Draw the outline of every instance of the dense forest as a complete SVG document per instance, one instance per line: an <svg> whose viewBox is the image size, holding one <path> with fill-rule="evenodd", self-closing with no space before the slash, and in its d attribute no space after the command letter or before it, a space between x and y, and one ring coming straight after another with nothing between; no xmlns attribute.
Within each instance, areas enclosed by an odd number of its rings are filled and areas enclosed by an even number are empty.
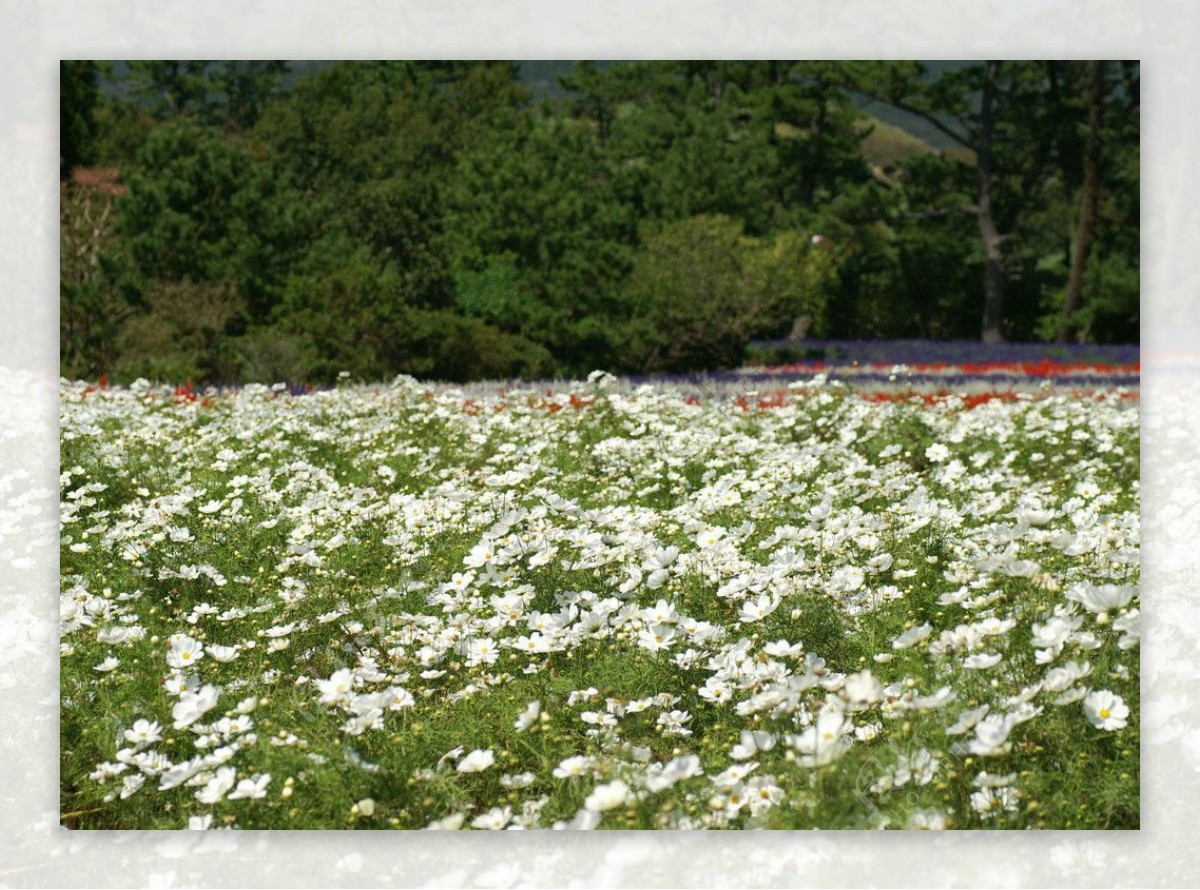
<svg viewBox="0 0 1200 890"><path fill-rule="evenodd" d="M260 381L329 382L343 372L372 381L402 373L447 380L584 374L596 368L633 374L736 367L752 339L856 337L1134 343L1139 335L1139 64L1113 61L897 62L694 61L554 64L501 62L63 61L61 74L61 373L72 378L217 383Z"/></svg>

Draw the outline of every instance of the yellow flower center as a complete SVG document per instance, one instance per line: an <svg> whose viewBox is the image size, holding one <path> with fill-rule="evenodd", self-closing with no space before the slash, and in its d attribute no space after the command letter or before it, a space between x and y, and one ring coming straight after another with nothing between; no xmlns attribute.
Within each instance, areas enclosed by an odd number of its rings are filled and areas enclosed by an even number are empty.
<svg viewBox="0 0 1200 890"><path fill-rule="evenodd" d="M1099 717L1106 719L1110 716L1110 710L1106 708L1103 708L1098 711Z"/></svg>

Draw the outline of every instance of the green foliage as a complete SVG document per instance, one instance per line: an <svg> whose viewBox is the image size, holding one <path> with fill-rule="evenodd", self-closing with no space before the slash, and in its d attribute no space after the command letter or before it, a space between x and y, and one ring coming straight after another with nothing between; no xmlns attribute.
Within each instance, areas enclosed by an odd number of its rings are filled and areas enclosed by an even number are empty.
<svg viewBox="0 0 1200 890"><path fill-rule="evenodd" d="M573 372L585 372L612 359L614 346L604 328L626 312L620 304L619 286L631 265L636 233L634 214L613 188L615 173L589 129L576 123L543 116L521 115L460 156L449 204L447 228L451 238L453 262L460 280L471 286L471 273L484 273L490 267L506 263L517 270L519 291L533 304L514 319L511 312L501 324L521 323L522 334L546 347Z"/></svg>
<svg viewBox="0 0 1200 890"><path fill-rule="evenodd" d="M95 163L122 169L136 166L138 155L158 124L150 112L134 104L104 97L94 110L95 132Z"/></svg>
<svg viewBox="0 0 1200 890"><path fill-rule="evenodd" d="M232 382L237 378L228 353L230 342L222 337L230 323L238 314L240 305L236 288L232 283L193 282L185 281L154 282L143 296L144 309L132 316L122 328L116 344L120 357L115 366L114 381L127 383L141 377L153 380L180 381L209 380L219 382Z"/></svg>
<svg viewBox="0 0 1200 890"><path fill-rule="evenodd" d="M282 61L213 61L193 60L177 61L149 60L128 62L131 75L131 89L159 120L184 116L204 124L218 125L231 130L242 130L252 126L279 91L288 65Z"/></svg>
<svg viewBox="0 0 1200 890"><path fill-rule="evenodd" d="M63 182L60 189L60 371L65 376L94 378L111 369L116 353L116 338L122 322L134 311L135 298L121 283L122 258L114 236L115 198L110 193L71 182Z"/></svg>
<svg viewBox="0 0 1200 890"><path fill-rule="evenodd" d="M235 282L247 319L262 320L270 311L276 283L286 263L281 248L289 244L298 214L292 196L285 193L284 184L269 161L261 159L246 146L186 122L157 127L139 155L139 168L128 175L129 192L121 201L121 230L135 267L144 281Z"/></svg>
<svg viewBox="0 0 1200 890"><path fill-rule="evenodd" d="M95 156L95 142L97 134L95 110L99 100L98 82L100 71L100 63L89 61L77 61L61 60L59 69L60 87L60 171L64 176L75 166L92 163Z"/></svg>
<svg viewBox="0 0 1200 890"><path fill-rule="evenodd" d="M818 333L824 330L832 262L828 254L812 246L794 232L784 232L770 240L745 236L740 222L727 217L701 215L648 232L628 283L629 299L646 327L649 348L641 370L655 372L721 368L737 365L751 336L776 334L803 313L811 317Z"/></svg>
<svg viewBox="0 0 1200 890"><path fill-rule="evenodd" d="M110 165L129 191L115 203L63 195L62 330L63 373L96 375L134 366L213 379L327 379L344 369L368 379L419 368L455 380L484 375L707 369L735 365L752 338L786 336L798 318L811 337L975 337L987 280L1004 288L1002 332L1010 338L1052 337L1059 319L1078 213L1087 107L1078 89L1084 62L920 63L903 62L677 61L540 66L532 79L564 71L558 98L532 106L514 63L387 61L325 64L185 60L121 63L63 62L61 99L64 163ZM1139 71L1137 63L1106 63L1099 222L1074 329L1085 340L1136 340L1138 323ZM205 361L128 352L159 347L181 323L155 314L171 310L170 285L233 295L236 306L210 344L217 354ZM915 121L938 147L863 116L864 95L894 110L889 121ZM980 237L980 164L984 164L1001 257ZM993 119L985 126L978 99L987 86Z"/></svg>

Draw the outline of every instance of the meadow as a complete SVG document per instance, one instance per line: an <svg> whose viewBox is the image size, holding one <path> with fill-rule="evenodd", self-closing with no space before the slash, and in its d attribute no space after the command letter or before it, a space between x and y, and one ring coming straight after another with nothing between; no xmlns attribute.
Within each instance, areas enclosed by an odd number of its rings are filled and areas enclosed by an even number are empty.
<svg viewBox="0 0 1200 890"><path fill-rule="evenodd" d="M307 392L262 385L199 393L187 387L61 383L61 820L68 828L209 829L1130 829L1139 827L1139 409L1135 387L1033 375L975 386L915 387L913 368L895 367L875 378L809 373L711 381L629 383L597 372L585 381L448 388L407 378Z"/></svg>

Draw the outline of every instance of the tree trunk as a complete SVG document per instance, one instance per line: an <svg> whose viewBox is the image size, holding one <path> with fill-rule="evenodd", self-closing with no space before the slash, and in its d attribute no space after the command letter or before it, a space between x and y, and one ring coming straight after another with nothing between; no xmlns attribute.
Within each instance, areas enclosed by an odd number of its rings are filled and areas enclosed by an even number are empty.
<svg viewBox="0 0 1200 890"><path fill-rule="evenodd" d="M985 250L984 287L984 310L981 340L986 343L996 343L1005 341L1003 331L1003 303L1005 279L1003 249L1003 239L996 228L990 212L980 212L979 217L980 228Z"/></svg>
<svg viewBox="0 0 1200 890"><path fill-rule="evenodd" d="M994 129L994 91L1000 63L996 61L987 61L981 101L979 138L977 148L977 215L985 252L984 285L984 308L981 340L986 343L1002 342L1004 338L1002 325L1003 317L1004 275L1003 237L998 231L993 213L991 192L992 178L992 145Z"/></svg>
<svg viewBox="0 0 1200 890"><path fill-rule="evenodd" d="M1080 206L1065 297L1056 338L1056 343L1067 343L1072 341L1075 331L1073 316L1082 304L1083 283L1091 247L1097 232L1099 194L1100 190L1100 132L1102 120L1104 87L1104 61L1094 61L1089 64L1088 102L1089 106L1089 126L1084 158L1084 173Z"/></svg>

